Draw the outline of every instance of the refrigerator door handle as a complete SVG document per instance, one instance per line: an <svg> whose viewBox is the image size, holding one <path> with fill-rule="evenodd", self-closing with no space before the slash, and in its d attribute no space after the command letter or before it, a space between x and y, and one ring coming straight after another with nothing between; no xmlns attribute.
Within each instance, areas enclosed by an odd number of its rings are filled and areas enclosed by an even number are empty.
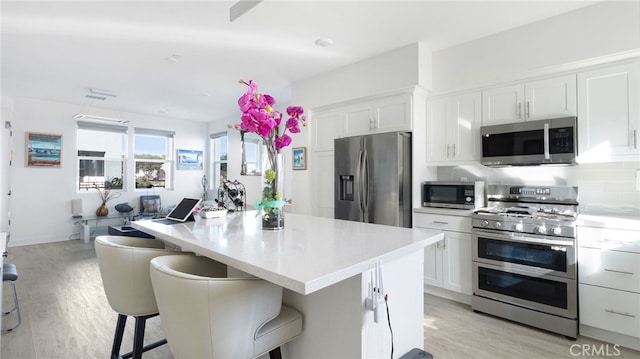
<svg viewBox="0 0 640 359"><path fill-rule="evenodd" d="M360 151L358 159L356 172L356 176L357 196L358 206L360 210L360 221L363 221L363 215L364 211L363 206L363 185L362 181L363 175L362 176L363 158L363 151Z"/></svg>
<svg viewBox="0 0 640 359"><path fill-rule="evenodd" d="M363 212L364 222L368 222L368 215L369 193L369 171L368 156L366 151L363 151L362 179L363 187L362 185Z"/></svg>

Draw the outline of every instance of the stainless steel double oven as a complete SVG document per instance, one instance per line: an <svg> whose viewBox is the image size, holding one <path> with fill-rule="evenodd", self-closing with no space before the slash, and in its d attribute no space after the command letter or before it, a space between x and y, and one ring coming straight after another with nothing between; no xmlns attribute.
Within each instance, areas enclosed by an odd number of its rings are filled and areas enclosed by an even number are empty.
<svg viewBox="0 0 640 359"><path fill-rule="evenodd" d="M577 205L577 187L568 187L487 186L488 207L477 209L473 216L473 289L472 308L477 311L484 312L575 338L577 334L578 315L576 243L575 238L575 224Z"/></svg>

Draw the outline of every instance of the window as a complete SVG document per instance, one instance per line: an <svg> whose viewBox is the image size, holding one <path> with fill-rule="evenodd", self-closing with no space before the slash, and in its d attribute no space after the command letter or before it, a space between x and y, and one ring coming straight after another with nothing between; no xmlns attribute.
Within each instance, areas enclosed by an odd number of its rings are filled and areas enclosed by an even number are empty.
<svg viewBox="0 0 640 359"><path fill-rule="evenodd" d="M210 145L212 162L211 167L211 176L212 180L210 186L211 189L217 189L220 184L227 179L227 165L228 137L226 133L227 132L210 135L211 143L211 147Z"/></svg>
<svg viewBox="0 0 640 359"><path fill-rule="evenodd" d="M242 149L242 162L241 175L261 175L262 169L262 157L264 152L266 151L264 141L260 136L254 133L241 131Z"/></svg>
<svg viewBox="0 0 640 359"><path fill-rule="evenodd" d="M134 150L135 174L136 188L172 188L173 150L173 138L175 133L167 131L135 128Z"/></svg>
<svg viewBox="0 0 640 359"><path fill-rule="evenodd" d="M123 181L126 156L127 126L108 125L79 121L77 135L78 161L78 190L83 191L91 190L97 187L104 188L123 189Z"/></svg>

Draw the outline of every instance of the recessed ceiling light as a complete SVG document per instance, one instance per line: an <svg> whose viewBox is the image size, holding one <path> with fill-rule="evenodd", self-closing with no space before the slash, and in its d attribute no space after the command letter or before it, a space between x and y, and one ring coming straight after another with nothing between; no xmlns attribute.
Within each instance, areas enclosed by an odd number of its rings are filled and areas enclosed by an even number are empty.
<svg viewBox="0 0 640 359"><path fill-rule="evenodd" d="M174 63L174 64L179 62L181 57L181 56L177 54L173 54L170 56L165 58L164 60L169 63Z"/></svg>
<svg viewBox="0 0 640 359"><path fill-rule="evenodd" d="M329 38L320 38L315 41L315 43L316 45L322 47L327 47L332 45L333 44L333 40Z"/></svg>

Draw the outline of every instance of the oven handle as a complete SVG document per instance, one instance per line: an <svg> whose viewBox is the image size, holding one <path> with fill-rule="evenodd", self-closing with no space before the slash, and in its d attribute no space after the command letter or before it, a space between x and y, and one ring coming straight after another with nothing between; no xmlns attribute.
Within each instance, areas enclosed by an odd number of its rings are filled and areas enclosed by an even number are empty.
<svg viewBox="0 0 640 359"><path fill-rule="evenodd" d="M526 243L546 245L551 245L573 247L575 242L572 240L545 239L535 238L497 233L496 232L479 229L474 229L473 233L477 235L486 235L487 238L492 239Z"/></svg>

